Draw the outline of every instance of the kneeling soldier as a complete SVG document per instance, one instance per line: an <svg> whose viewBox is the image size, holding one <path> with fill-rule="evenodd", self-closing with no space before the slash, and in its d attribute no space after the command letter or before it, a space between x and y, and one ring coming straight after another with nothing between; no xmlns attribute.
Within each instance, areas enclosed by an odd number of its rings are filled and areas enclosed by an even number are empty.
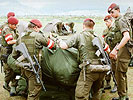
<svg viewBox="0 0 133 100"><path fill-rule="evenodd" d="M35 19L31 20L28 26L29 29L26 33L20 40L20 41L17 42L20 43L24 43L26 46L31 57L32 59L35 54L38 59L38 61L41 61L41 49L44 47L42 46L46 46L50 49L56 48L55 47L55 46L54 42L46 37L44 33L43 35L41 31L40 30L40 29L42 26L41 22L39 20ZM31 66L27 60L28 59L25 59L20 62L16 62L17 65L22 67L21 71L22 73L22 75L24 75L28 82L28 99L26 100L39 100L39 95L42 87L40 82L39 84L38 82L37 82L35 73L34 73L32 68L31 70ZM12 52L12 56L16 59L17 59L22 56L22 54L14 49L13 54ZM40 78L42 77L41 70L39 73ZM36 70L38 69L35 64L35 68Z"/></svg>

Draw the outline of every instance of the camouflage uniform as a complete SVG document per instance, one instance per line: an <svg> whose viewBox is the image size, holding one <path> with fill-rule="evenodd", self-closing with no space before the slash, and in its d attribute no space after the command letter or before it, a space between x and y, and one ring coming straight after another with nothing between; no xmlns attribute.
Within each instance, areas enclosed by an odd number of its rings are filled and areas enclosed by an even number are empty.
<svg viewBox="0 0 133 100"><path fill-rule="evenodd" d="M116 63L116 70L115 75L118 87L118 94L121 98L122 97L127 95L127 74L126 74L128 69L128 65L130 60L130 54L126 46L125 44L125 46L121 48L118 52ZM128 31L130 34L130 30L127 24L123 18L122 20L122 16L119 16L115 21L115 26L114 30L116 31L114 35L116 35L118 37L120 36L121 38L123 35L122 33L126 31ZM117 40L121 41L122 37L121 40L120 38Z"/></svg>
<svg viewBox="0 0 133 100"><path fill-rule="evenodd" d="M33 57L34 53L40 62L41 59L40 58L40 52L43 47L43 46L47 46L49 40L46 36L39 32L36 32L32 30L28 30L28 32L22 37L20 42L24 42L28 50L31 57ZM42 87L40 83L37 83L36 78L36 76L34 72L29 69L25 68L22 68L21 71L23 76L27 79L28 83L28 99L26 100L39 100L39 98L40 92ZM16 51L13 52L13 57L16 58L18 58L18 55ZM40 70L40 78L42 78L42 75ZM22 62L26 62L28 61L24 61Z"/></svg>
<svg viewBox="0 0 133 100"><path fill-rule="evenodd" d="M6 25L5 26L2 31L2 35L1 33L2 37L2 47L3 45L2 50L2 54L1 58L2 56L1 60L2 59L4 63L3 62L4 67L5 79L5 81L8 85L11 80L12 82L11 86L14 87L16 86L15 74L11 68L7 65L7 59L9 55L10 55L12 51L12 46L14 45L8 45L6 39L7 38L9 38L7 36L11 34L13 37L13 39L17 39L19 36L17 32L17 30L13 30Z"/></svg>
<svg viewBox="0 0 133 100"><path fill-rule="evenodd" d="M2 45L2 34L1 34L4 27L8 25L7 21L6 23L5 23L1 25L0 26L0 45ZM1 51L0 53L0 58L1 56ZM1 57L0 59L1 61ZM1 49L0 48L0 50L1 50Z"/></svg>
<svg viewBox="0 0 133 100"><path fill-rule="evenodd" d="M103 73L97 72L93 73L95 72L90 72L91 71L87 68L89 68L89 64L87 67L86 65L86 76L85 74L86 80L84 80L83 68L81 71L78 80L76 88L75 99L78 100L88 100L89 96L89 93L92 88L93 94L92 92L93 99L98 100L100 100L99 91L102 85L102 83L103 79L105 75L104 71ZM69 48L70 47L74 47L78 49L79 51L79 55L81 63L82 63L87 60L88 60L92 61L90 63L95 65L100 64L102 63L97 59L101 58L95 55L95 53L97 49L97 48L92 45L92 41L94 37L93 33L94 33L93 31L88 29L89 30L85 30L80 34L75 34L71 39L66 42Z"/></svg>
<svg viewBox="0 0 133 100"><path fill-rule="evenodd" d="M4 24L0 25L0 54L1 66L3 66L3 61L1 59L1 55L2 55L1 51L2 43L2 34L1 34L4 27L8 25L8 23L6 21Z"/></svg>

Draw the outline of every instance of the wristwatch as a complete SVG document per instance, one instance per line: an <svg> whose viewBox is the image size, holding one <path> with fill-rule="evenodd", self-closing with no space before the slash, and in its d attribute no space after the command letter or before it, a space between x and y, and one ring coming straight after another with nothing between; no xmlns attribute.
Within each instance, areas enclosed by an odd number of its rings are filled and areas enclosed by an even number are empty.
<svg viewBox="0 0 133 100"><path fill-rule="evenodd" d="M120 50L116 47L115 50L118 51Z"/></svg>

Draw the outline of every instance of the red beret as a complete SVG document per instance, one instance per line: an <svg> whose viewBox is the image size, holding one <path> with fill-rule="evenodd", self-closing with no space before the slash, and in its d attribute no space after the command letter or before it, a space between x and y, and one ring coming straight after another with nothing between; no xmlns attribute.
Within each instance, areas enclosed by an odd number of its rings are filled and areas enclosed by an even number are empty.
<svg viewBox="0 0 133 100"><path fill-rule="evenodd" d="M14 17L15 15L15 13L14 12L10 12L7 14L7 18L12 17L10 16Z"/></svg>
<svg viewBox="0 0 133 100"><path fill-rule="evenodd" d="M42 25L40 21L36 19L32 19L30 22L34 24L40 28L42 27Z"/></svg>
<svg viewBox="0 0 133 100"><path fill-rule="evenodd" d="M88 21L92 21L95 25L95 23L92 19L88 18L84 20L84 22Z"/></svg>
<svg viewBox="0 0 133 100"><path fill-rule="evenodd" d="M104 21L105 21L112 18L111 15L107 15L106 17L105 15Z"/></svg>
<svg viewBox="0 0 133 100"><path fill-rule="evenodd" d="M110 12L113 8L117 6L117 4L113 3L109 6L108 11L109 14Z"/></svg>
<svg viewBox="0 0 133 100"><path fill-rule="evenodd" d="M9 17L8 19L8 23L13 25L16 24L14 25L18 24L18 19L17 19L14 17Z"/></svg>

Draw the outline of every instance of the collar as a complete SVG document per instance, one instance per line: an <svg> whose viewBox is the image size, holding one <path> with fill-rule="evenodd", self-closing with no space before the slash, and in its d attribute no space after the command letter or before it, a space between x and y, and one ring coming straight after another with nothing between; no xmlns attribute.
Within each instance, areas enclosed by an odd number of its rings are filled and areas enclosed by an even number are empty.
<svg viewBox="0 0 133 100"><path fill-rule="evenodd" d="M94 33L93 29L86 29L82 32L90 32L91 34L95 34Z"/></svg>
<svg viewBox="0 0 133 100"><path fill-rule="evenodd" d="M119 17L115 18L116 21L120 19L122 16L121 14Z"/></svg>
<svg viewBox="0 0 133 100"><path fill-rule="evenodd" d="M35 30L30 29L27 29L25 35L29 35Z"/></svg>

